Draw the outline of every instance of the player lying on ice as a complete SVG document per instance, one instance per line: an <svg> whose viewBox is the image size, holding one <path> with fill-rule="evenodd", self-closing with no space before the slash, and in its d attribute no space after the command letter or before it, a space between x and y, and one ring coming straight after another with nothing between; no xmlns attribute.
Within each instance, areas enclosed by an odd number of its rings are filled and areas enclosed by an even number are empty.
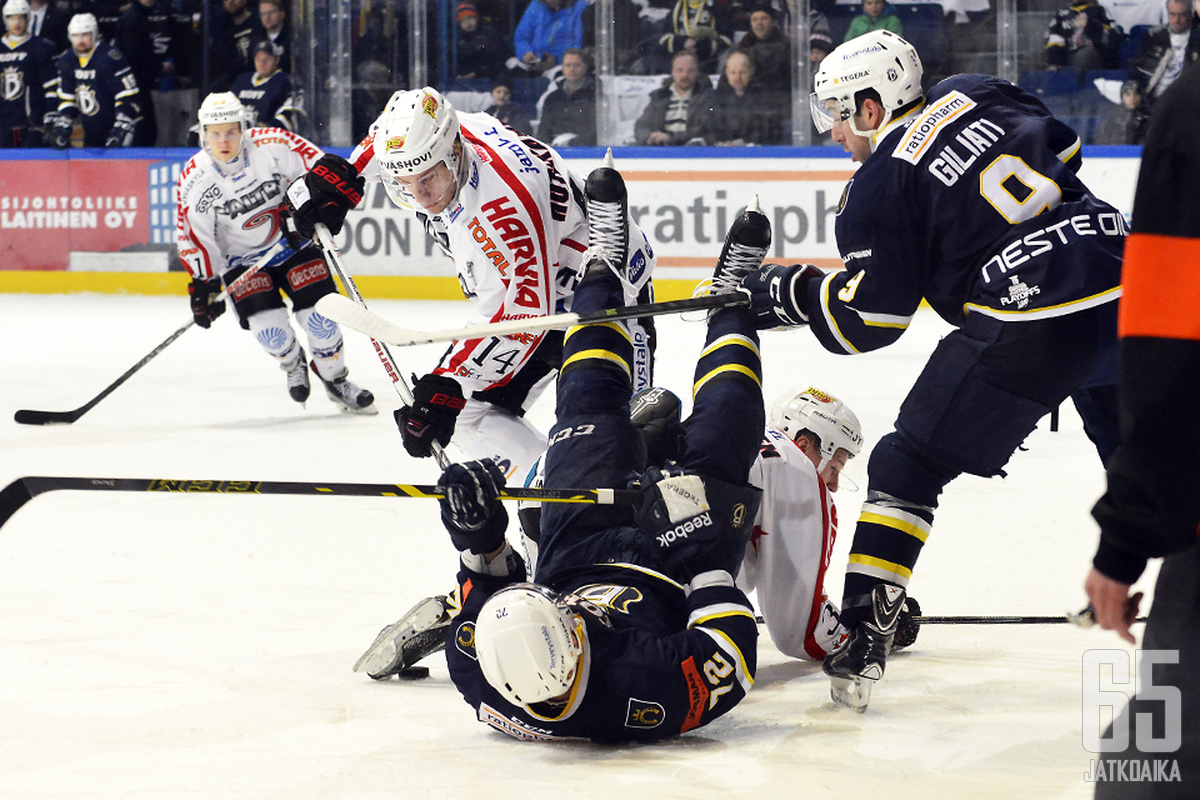
<svg viewBox="0 0 1200 800"><path fill-rule="evenodd" d="M696 367L694 412L685 423L687 451L678 467L646 469L645 444L630 420L632 345L623 322L579 326L567 332L557 390L557 416L546 457L546 486L623 487L639 475L647 497L640 508L580 505L543 510L540 554L534 583L528 582L524 563L505 539L507 512L495 498L505 481L490 461L451 465L443 475L442 517L461 556L459 610L450 623L446 649L451 678L482 721L516 738L580 737L604 741L655 741L707 724L736 706L754 681L757 628L750 602L734 583L760 496L746 481L760 444L764 421L757 339L750 316L740 309L721 309L710 315L705 348ZM624 219L625 187L617 171L601 167L587 180L590 246L574 305L576 311L621 306L625 301L619 267L626 263L627 227L603 222ZM726 289L761 261L769 241L769 225L761 214L746 214L735 223L717 267L715 283Z"/></svg>

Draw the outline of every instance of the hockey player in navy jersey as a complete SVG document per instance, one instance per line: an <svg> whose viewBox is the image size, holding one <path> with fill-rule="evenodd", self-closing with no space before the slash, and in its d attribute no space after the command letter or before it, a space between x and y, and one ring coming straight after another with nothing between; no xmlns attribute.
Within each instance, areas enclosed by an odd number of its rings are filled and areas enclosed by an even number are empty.
<svg viewBox="0 0 1200 800"><path fill-rule="evenodd" d="M246 108L251 109L255 116L254 126L277 127L296 132L301 114L298 91L295 87L290 76L279 69L283 48L265 38L253 46L254 71L241 74L234 79L232 90Z"/></svg>
<svg viewBox="0 0 1200 800"><path fill-rule="evenodd" d="M6 33L0 41L0 148L23 147L40 147L42 143L45 117L57 107L57 74L54 66L53 47L46 39L31 36L29 26L31 7L28 0L7 0L2 7Z"/></svg>
<svg viewBox="0 0 1200 800"><path fill-rule="evenodd" d="M941 490L959 474L1002 475L1007 460L1044 415L1071 397L1103 461L1115 446L1115 322L1125 224L1119 212L1094 196L1076 175L1081 162L1079 137L1034 98L1007 82L983 75L955 75L923 94L921 64L914 47L896 34L879 30L841 45L821 63L812 99L815 122L862 165L845 187L834 227L845 268L827 275L811 265L767 265L746 279L760 328L807 324L825 349L849 355L884 347L902 335L923 300L957 329L940 342L900 409L895 429L875 446L868 462L868 495L856 527L844 587L842 619L852 633L849 645L825 661L835 700L864 710L872 683L882 676L907 584L931 526Z"/></svg>
<svg viewBox="0 0 1200 800"><path fill-rule="evenodd" d="M74 15L67 28L72 47L59 56L56 66L59 79L59 102L55 120L49 132L49 143L60 150L69 146L75 122L82 123L84 147L127 147L133 144L142 115L137 82L130 65L118 49L100 40L96 17L89 13Z"/></svg>
<svg viewBox="0 0 1200 800"><path fill-rule="evenodd" d="M746 483L763 431L760 362L752 317L742 308L717 310L709 318L706 345L695 368L695 410L687 422L687 453L678 468L646 469L646 448L629 418L633 356L631 337L624 323L599 323L574 327L567 334L557 389L557 416L546 457L546 486L623 487L640 473L646 500L639 510L619 506L558 504L543 511L541 549L534 583L527 582L524 564L503 537L508 515L495 497L505 480L490 460L451 465L443 474L442 517L461 556L459 610L450 625L446 656L453 681L482 722L519 739L584 738L602 741L654 741L702 726L731 710L745 695L755 678L757 630L749 600L733 585L760 494ZM625 305L624 274L629 244L624 185L616 171L602 166L587 181L589 244L574 307L577 312ZM732 226L714 279L721 289L733 289L744 273L760 264L771 239L765 216L747 213Z"/></svg>

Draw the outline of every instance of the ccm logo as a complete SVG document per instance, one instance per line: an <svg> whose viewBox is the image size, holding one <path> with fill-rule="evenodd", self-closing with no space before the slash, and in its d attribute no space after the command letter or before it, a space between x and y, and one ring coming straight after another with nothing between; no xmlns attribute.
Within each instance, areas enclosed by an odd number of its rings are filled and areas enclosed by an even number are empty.
<svg viewBox="0 0 1200 800"><path fill-rule="evenodd" d="M455 397L444 393L438 393L433 395L430 399L430 404L445 406L452 409L462 409L466 402L464 398Z"/></svg>
<svg viewBox="0 0 1200 800"><path fill-rule="evenodd" d="M708 511L687 520L657 537L660 547L668 547L678 539L687 539L690 533L712 525L711 515Z"/></svg>

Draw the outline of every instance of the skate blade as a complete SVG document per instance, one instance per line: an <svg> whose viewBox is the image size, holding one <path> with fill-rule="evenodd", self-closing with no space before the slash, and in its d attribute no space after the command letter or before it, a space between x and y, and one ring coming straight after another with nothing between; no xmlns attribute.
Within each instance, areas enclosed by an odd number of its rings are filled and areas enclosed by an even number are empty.
<svg viewBox="0 0 1200 800"><path fill-rule="evenodd" d="M869 703L873 682L859 678L853 677L849 678L833 677L831 681L831 698L835 704L850 708L859 713L864 713Z"/></svg>
<svg viewBox="0 0 1200 800"><path fill-rule="evenodd" d="M379 412L377 407L373 404L363 408L352 408L337 400L337 404L340 408L340 411L344 414L352 415L369 416L377 415Z"/></svg>
<svg viewBox="0 0 1200 800"><path fill-rule="evenodd" d="M356 662L353 668L354 672L366 672L372 679L383 680L398 672L401 667L404 643L417 634L435 625L441 620L444 613L444 606L438 598L430 597L420 602L399 620L384 628L377 636L373 643Z"/></svg>

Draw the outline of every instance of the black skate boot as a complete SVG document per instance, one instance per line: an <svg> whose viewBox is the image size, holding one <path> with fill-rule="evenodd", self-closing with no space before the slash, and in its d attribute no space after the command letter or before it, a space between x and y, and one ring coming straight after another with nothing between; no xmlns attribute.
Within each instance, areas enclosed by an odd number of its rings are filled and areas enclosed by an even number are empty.
<svg viewBox="0 0 1200 800"><path fill-rule="evenodd" d="M299 403L304 404L309 397L311 388L308 371L305 352L301 346L295 361L282 363L281 368L286 372L288 392L292 399Z"/></svg>
<svg viewBox="0 0 1200 800"><path fill-rule="evenodd" d="M592 271L610 269L623 277L628 258L629 240L627 193L622 175L613 167L611 148L606 155L605 164L590 173L585 184L585 192L587 200L589 246L583 257L582 268L584 276Z"/></svg>
<svg viewBox="0 0 1200 800"><path fill-rule="evenodd" d="M737 291L744 276L759 269L768 252L771 242L771 227L768 219L761 211L756 195L751 204L735 219L728 232L712 278L712 293L725 294Z"/></svg>
<svg viewBox="0 0 1200 800"><path fill-rule="evenodd" d="M835 703L852 708L860 713L864 712L869 703L872 685L883 676L887 657L890 651L906 596L902 588L886 584L878 584L871 591L871 614L851 630L849 639L845 646L825 659L823 665L824 672L831 677L831 696Z"/></svg>
<svg viewBox="0 0 1200 800"><path fill-rule="evenodd" d="M396 622L384 628L378 635L373 643L354 665L354 672L366 672L373 680L384 680L412 666L424 658L445 649L447 632L450 625L451 614L447 595L424 598Z"/></svg>
<svg viewBox="0 0 1200 800"><path fill-rule="evenodd" d="M378 413L377 409L373 406L374 398L372 393L347 380L348 370L344 370L340 376L332 380L326 380L320 374L314 361L310 365L313 372L323 383L329 399L337 404L345 411L362 414L374 414Z"/></svg>

